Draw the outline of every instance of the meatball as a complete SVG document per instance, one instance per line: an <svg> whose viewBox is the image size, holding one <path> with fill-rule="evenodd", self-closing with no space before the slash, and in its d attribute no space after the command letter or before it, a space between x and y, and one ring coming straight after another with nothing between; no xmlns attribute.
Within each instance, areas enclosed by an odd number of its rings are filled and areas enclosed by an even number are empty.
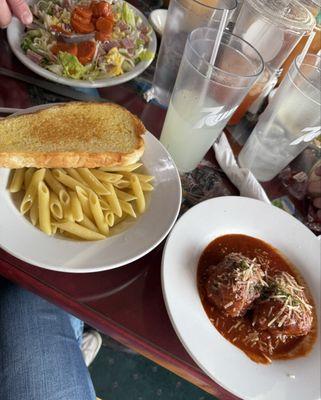
<svg viewBox="0 0 321 400"><path fill-rule="evenodd" d="M286 272L280 272L269 279L269 288L267 292L266 297L259 301L254 309L253 318L253 324L256 329L263 331L268 331L275 335L280 334L288 336L303 336L308 334L311 329L313 320L312 308L308 301L303 287L299 285L295 278Z"/></svg>
<svg viewBox="0 0 321 400"><path fill-rule="evenodd" d="M217 265L211 267L208 279L206 285L207 300L218 307L226 316L237 317L243 316L252 305L253 302L260 296L262 288L267 285L264 279L265 275L259 264L254 260L248 258L239 253L230 253Z"/></svg>

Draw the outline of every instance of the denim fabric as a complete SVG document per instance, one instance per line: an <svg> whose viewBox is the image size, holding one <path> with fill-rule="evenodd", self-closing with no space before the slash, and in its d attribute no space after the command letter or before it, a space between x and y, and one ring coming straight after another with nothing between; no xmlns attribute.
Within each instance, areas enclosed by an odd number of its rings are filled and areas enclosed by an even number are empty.
<svg viewBox="0 0 321 400"><path fill-rule="evenodd" d="M41 298L5 280L0 277L0 400L95 400L95 394L88 370L85 365L79 345L81 339L83 324L79 320Z"/></svg>

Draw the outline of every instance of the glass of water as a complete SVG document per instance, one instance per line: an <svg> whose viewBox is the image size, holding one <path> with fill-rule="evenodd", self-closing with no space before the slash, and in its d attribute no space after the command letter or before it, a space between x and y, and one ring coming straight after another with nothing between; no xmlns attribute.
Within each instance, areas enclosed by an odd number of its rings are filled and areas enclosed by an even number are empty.
<svg viewBox="0 0 321 400"><path fill-rule="evenodd" d="M171 0L167 14L166 23L157 60L156 70L153 81L153 94L160 104L167 106L174 86L188 34L194 29L203 26L214 26L218 24L222 17L224 10L228 10L232 12L237 6L236 0Z"/></svg>
<svg viewBox="0 0 321 400"><path fill-rule="evenodd" d="M160 139L172 156L180 172L187 172L193 170L201 160L222 131L231 116L261 73L263 69L263 60L259 53L249 44L242 39L225 31L222 37L214 66L210 62L214 44L218 33L218 29L210 28L197 28L188 36L184 53L171 99Z"/></svg>
<svg viewBox="0 0 321 400"><path fill-rule="evenodd" d="M268 181L273 178L308 146L309 142L321 134L321 57L313 54L308 54L304 57L301 55L296 58L269 105L260 118L258 123L239 155L238 159L240 166L250 169L259 181Z"/></svg>

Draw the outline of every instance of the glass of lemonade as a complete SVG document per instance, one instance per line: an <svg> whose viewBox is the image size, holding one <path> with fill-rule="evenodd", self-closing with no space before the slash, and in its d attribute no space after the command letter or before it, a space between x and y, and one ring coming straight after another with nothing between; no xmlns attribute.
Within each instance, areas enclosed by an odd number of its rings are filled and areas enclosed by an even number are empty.
<svg viewBox="0 0 321 400"><path fill-rule="evenodd" d="M240 166L250 169L259 181L267 181L273 178L308 146L309 142L321 134L321 56L309 53L302 60L302 56L297 57L267 108L261 116L257 125L239 155L238 159Z"/></svg>
<svg viewBox="0 0 321 400"><path fill-rule="evenodd" d="M180 67L163 128L160 140L171 154L180 172L187 172L193 170L202 159L222 131L231 116L262 72L263 68L263 61L259 53L252 46L242 39L225 31L222 38L214 66L210 64L211 57L218 30L213 28L196 28L188 37Z"/></svg>

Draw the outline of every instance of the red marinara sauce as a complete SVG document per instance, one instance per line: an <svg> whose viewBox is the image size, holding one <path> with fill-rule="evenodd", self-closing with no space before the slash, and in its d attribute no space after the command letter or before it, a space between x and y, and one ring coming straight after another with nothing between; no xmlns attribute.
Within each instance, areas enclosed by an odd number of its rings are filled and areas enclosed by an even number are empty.
<svg viewBox="0 0 321 400"><path fill-rule="evenodd" d="M219 237L211 242L205 249L202 254L199 261L197 276L197 283L200 297L204 308L210 320L215 327L227 340L247 354L254 362L266 364L271 362L275 359L292 359L308 354L312 348L317 336L317 320L314 302L307 286L303 279L294 266L277 250L263 241L249 236L238 234L230 234ZM209 274L209 267L217 264L223 260L226 255L233 252L240 253L252 259L256 258L261 265L261 268L271 276L277 271L284 271L294 276L300 285L304 287L309 302L313 309L313 325L311 330L306 336L296 337L291 337L283 335L272 335L267 332L261 332L255 329L252 324L251 311L249 311L242 317L233 318L225 315L214 305L207 301L206 291L205 287Z"/></svg>

